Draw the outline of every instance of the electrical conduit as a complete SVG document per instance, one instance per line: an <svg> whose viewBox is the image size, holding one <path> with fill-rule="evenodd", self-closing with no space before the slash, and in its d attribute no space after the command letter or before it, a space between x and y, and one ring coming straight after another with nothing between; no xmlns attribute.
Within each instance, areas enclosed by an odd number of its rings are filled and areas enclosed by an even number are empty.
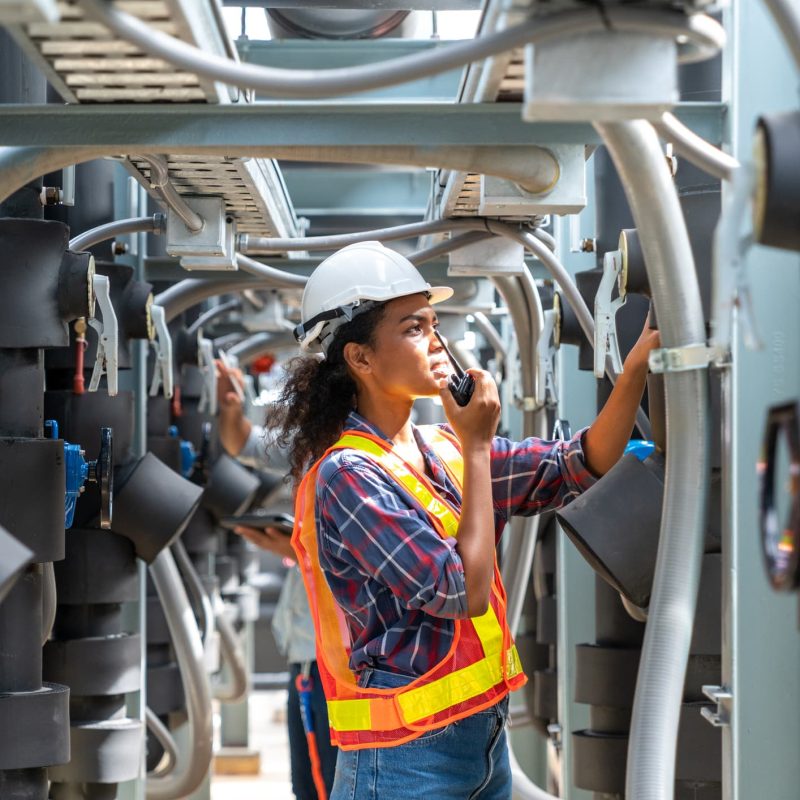
<svg viewBox="0 0 800 800"><path fill-rule="evenodd" d="M708 474L707 439L707 376L704 369L665 373L667 428L666 480L656 570L634 700L626 776L626 796L634 800L672 800L674 794L675 760L683 686L692 633L703 546ZM653 127L644 121L595 123L610 152L624 186L641 241L659 323L663 348L705 346L705 325L691 246L676 191Z"/></svg>

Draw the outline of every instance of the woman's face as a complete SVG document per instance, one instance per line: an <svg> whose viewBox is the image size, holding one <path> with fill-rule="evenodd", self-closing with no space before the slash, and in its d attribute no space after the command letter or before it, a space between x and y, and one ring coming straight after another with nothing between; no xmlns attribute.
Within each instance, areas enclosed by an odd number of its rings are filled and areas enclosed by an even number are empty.
<svg viewBox="0 0 800 800"><path fill-rule="evenodd" d="M363 346L362 361L357 364L362 380L382 392L396 397L413 398L437 395L439 391L438 381L448 376L452 371L446 353L433 333L438 324L437 315L424 294L418 294L389 301L376 329L372 348Z"/></svg>

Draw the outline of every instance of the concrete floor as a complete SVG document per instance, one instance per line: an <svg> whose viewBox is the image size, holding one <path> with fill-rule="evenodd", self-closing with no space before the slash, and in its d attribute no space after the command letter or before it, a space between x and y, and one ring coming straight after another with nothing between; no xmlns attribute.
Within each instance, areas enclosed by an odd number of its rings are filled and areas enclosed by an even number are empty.
<svg viewBox="0 0 800 800"><path fill-rule="evenodd" d="M211 787L211 800L293 800L294 796L291 790L289 767L289 752L286 725L286 713L287 691L277 691L258 691L251 694L249 703L250 725L250 745L261 752L261 773L257 776L213 776Z"/></svg>

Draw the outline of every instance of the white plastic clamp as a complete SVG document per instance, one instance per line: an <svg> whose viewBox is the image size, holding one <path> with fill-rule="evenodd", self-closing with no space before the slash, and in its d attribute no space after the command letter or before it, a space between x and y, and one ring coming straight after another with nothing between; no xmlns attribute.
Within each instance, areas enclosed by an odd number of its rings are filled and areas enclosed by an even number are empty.
<svg viewBox="0 0 800 800"><path fill-rule="evenodd" d="M663 373L682 372L709 368L707 367L720 356L718 348L709 347L704 344L693 344L682 347L654 349L649 353L649 365L651 372L659 374Z"/></svg>
<svg viewBox="0 0 800 800"><path fill-rule="evenodd" d="M545 405L556 406L558 402L555 380L554 359L556 348L554 340L554 333L557 316L555 308L544 311L543 329L540 334L537 345L537 362L536 399L540 408Z"/></svg>
<svg viewBox="0 0 800 800"><path fill-rule="evenodd" d="M605 252L603 262L603 275L595 297L594 308L595 331L594 342L594 375L598 378L604 378L606 357L610 358L613 369L618 374L624 370L619 347L615 318L617 311L626 303L626 280L621 250ZM612 300L612 295L615 283L617 284L619 296Z"/></svg>
<svg viewBox="0 0 800 800"><path fill-rule="evenodd" d="M152 304L150 311L156 334L151 343L155 352L155 362L149 395L156 397L163 384L164 396L169 399L173 397L174 385L172 350L172 340L168 328L163 307L156 304Z"/></svg>
<svg viewBox="0 0 800 800"><path fill-rule="evenodd" d="M97 391L103 373L107 376L107 388L109 396L116 396L118 392L118 321L110 299L110 282L107 276L94 274L92 279L94 292L97 304L102 314L102 322L95 317L88 320L88 324L98 333L98 339L95 362L88 390L92 392Z"/></svg>
<svg viewBox="0 0 800 800"><path fill-rule="evenodd" d="M217 375L213 352L213 343L209 338L199 337L198 342L198 348L199 366L203 375L203 386L198 406L198 411L208 413L213 416L217 413Z"/></svg>

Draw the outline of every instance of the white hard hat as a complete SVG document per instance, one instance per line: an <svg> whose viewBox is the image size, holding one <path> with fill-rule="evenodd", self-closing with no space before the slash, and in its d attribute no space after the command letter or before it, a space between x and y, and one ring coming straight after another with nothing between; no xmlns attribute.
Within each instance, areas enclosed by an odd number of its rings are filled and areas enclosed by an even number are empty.
<svg viewBox="0 0 800 800"><path fill-rule="evenodd" d="M419 293L426 294L431 304L443 301L453 295L453 290L448 287L431 287L407 258L374 240L346 246L322 261L310 276L303 294L301 306L301 322L295 329L295 337L305 350L315 344L326 350L336 329L353 318L361 310L366 310L374 304Z"/></svg>

